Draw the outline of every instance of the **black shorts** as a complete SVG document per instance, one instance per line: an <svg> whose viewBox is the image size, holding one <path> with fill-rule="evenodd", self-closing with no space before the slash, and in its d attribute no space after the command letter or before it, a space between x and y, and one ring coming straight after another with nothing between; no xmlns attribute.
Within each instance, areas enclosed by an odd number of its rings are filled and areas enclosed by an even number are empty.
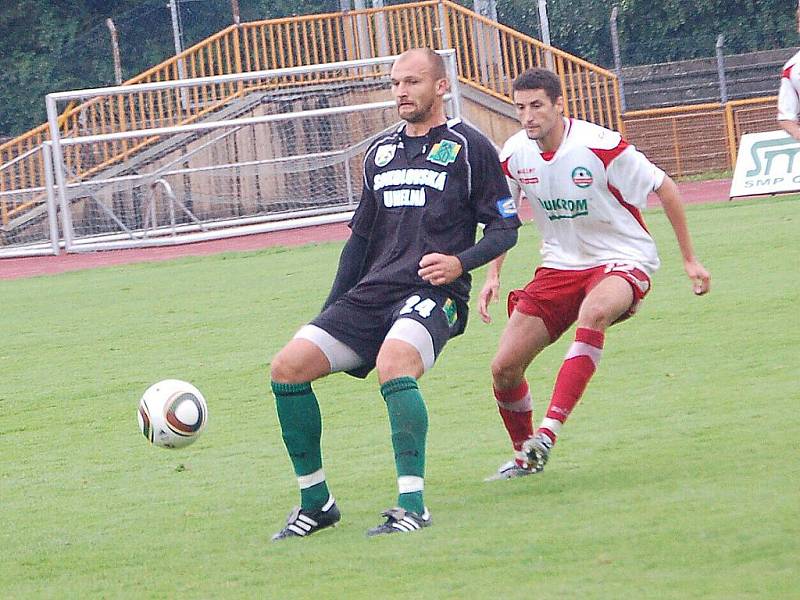
<svg viewBox="0 0 800 600"><path fill-rule="evenodd" d="M361 303L359 297L343 296L314 319L310 323L324 330L349 347L363 360L365 364L347 373L363 379L375 366L376 358L388 332L399 318L410 318L422 324L429 333L433 342L434 354L437 358L449 339L463 332L467 318L466 309L444 292L431 288L420 288L409 292L403 299L390 304L381 305Z"/></svg>

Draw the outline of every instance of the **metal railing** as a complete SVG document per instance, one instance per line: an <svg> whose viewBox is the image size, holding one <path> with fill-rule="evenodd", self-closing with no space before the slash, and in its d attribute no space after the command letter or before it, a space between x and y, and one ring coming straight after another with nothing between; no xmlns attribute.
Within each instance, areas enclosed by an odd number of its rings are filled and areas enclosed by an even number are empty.
<svg viewBox="0 0 800 600"><path fill-rule="evenodd" d="M508 102L512 100L512 82L516 76L531 67L548 67L560 77L564 94L566 115L587 120L615 129L621 128L618 80L615 74L493 21L458 5L446 3L448 10L444 23L446 40L456 49L459 67L459 77L462 82Z"/></svg>
<svg viewBox="0 0 800 600"><path fill-rule="evenodd" d="M614 74L492 21L447 0L430 0L422 2L373 9L270 20L232 25L179 54L129 80L124 85L213 76L392 55L413 47L457 48L459 81L510 102L512 78L530 66L551 66L561 79L567 101L567 114L616 128L621 126L618 84ZM58 120L61 133L99 134L177 125L196 121L248 92L243 82L204 85L183 90L132 92L128 97L99 98L67 107ZM33 207L34 201L17 201L15 195L2 196L2 192L45 186L44 166L40 153L32 152L50 137L46 123L0 146L0 165L28 154L0 173L0 226ZM70 148L63 159L70 174L82 178L122 162L154 142L150 139L122 139L101 144L90 157ZM297 84L297 79L287 79L286 83Z"/></svg>

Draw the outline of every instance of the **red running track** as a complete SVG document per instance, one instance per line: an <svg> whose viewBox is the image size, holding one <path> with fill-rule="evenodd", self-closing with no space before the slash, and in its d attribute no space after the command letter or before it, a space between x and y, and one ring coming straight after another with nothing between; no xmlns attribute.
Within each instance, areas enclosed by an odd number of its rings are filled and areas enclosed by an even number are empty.
<svg viewBox="0 0 800 600"><path fill-rule="evenodd" d="M61 273L69 271L139 262L163 261L186 256L199 256L223 252L256 250L269 247L299 245L345 239L350 231L345 223L338 223L216 240L164 247L103 251L88 253L53 256L0 259L0 279L13 279ZM684 200L687 204L727 201L730 188L730 179L698 182L684 182L678 184ZM658 200L654 193L648 199L648 206L658 206ZM530 218L530 207L524 206L522 213L523 218Z"/></svg>

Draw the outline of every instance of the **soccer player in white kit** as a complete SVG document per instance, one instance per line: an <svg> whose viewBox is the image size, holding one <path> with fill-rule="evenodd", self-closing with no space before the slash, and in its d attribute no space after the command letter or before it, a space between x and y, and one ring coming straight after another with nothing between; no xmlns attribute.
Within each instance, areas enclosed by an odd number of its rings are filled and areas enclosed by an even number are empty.
<svg viewBox="0 0 800 600"><path fill-rule="evenodd" d="M697 296L710 290L710 274L695 257L679 193L673 180L615 132L581 120L563 118L564 101L559 78L545 69L529 69L513 82L513 99L523 129L508 140L499 156L515 197L525 194L533 208L535 220L542 236L542 262L530 284L509 294L508 307L510 316L491 367L495 399L514 449L514 457L488 479L507 479L542 471L562 426L583 393L601 357L607 327L632 315L651 287L650 276L659 266L658 253L639 210L645 207L648 193L655 190L675 233L685 269ZM534 434L531 396L524 372L539 352L555 341L577 320L576 334L558 374L547 413ZM484 322L490 322L489 303L498 300L503 255L491 262L479 300L479 311Z"/></svg>
<svg viewBox="0 0 800 600"><path fill-rule="evenodd" d="M800 51L790 58L784 66L782 71L778 97L778 120L780 127L795 139L800 141L800 125L798 121L800 116ZM800 6L797 11L798 30L800 34Z"/></svg>

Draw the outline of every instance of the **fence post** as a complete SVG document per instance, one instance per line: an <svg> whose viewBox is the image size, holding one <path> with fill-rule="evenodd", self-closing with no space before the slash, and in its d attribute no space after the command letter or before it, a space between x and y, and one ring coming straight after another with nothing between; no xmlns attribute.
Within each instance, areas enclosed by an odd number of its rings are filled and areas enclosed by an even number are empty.
<svg viewBox="0 0 800 600"><path fill-rule="evenodd" d="M447 20L447 14L443 1L439 0L438 5L439 32L440 42L440 49L447 49L452 48L449 29L449 24Z"/></svg>
<svg viewBox="0 0 800 600"><path fill-rule="evenodd" d="M339 6L341 14L341 24L344 46L341 50L345 60L353 60L358 58L358 49L355 47L358 45L357 34L355 31L355 22L350 14L351 10L351 0L339 0Z"/></svg>
<svg viewBox="0 0 800 600"><path fill-rule="evenodd" d="M372 58L372 54L371 47L368 35L366 16L361 14L356 17L356 27L359 50L356 58L363 59ZM355 11L364 11L366 8L366 4L364 0L354 0L353 3Z"/></svg>
<svg viewBox="0 0 800 600"><path fill-rule="evenodd" d="M169 6L171 14L172 27L173 31L173 39L176 57L180 55L183 51L182 44L182 35L180 23L180 16L178 11L177 0L170 0ZM183 58L177 58L178 79L186 79L186 70ZM185 112L189 110L188 94L186 88L181 88L180 93L182 106Z"/></svg>
<svg viewBox="0 0 800 600"><path fill-rule="evenodd" d="M542 42L549 48L551 45L549 25L549 20L547 14L547 0L538 0L538 13L539 17ZM545 52L546 67L552 71L555 71L552 53L548 49Z"/></svg>
<svg viewBox="0 0 800 600"><path fill-rule="evenodd" d="M169 6L171 14L174 47L176 55L180 55L183 51L182 44L182 34L180 22L180 16L178 11L177 0L170 0ZM180 79L185 79L186 77L184 70L184 66L181 60L178 65L179 75Z"/></svg>
<svg viewBox="0 0 800 600"><path fill-rule="evenodd" d="M721 103L724 105L728 103L728 97L723 53L724 39L724 35L719 33L716 43L716 54L718 75L720 86Z"/></svg>
<svg viewBox="0 0 800 600"><path fill-rule="evenodd" d="M241 20L240 17L240 13L239 4L238 0L231 0L231 7L232 11L233 23L238 26Z"/></svg>
<svg viewBox="0 0 800 600"><path fill-rule="evenodd" d="M486 84L489 80L490 69L495 74L501 71L500 44L498 32L493 28L489 28L480 22L476 22L473 30L478 57L482 84ZM473 7L474 12L497 23L497 13L496 0L473 0Z"/></svg>
<svg viewBox="0 0 800 600"><path fill-rule="evenodd" d="M110 17L106 19L106 24L110 32L114 67L116 85L122 85L122 75L121 64L118 40L117 31L113 21Z"/></svg>
<svg viewBox="0 0 800 600"><path fill-rule="evenodd" d="M377 56L389 56L388 37L385 11L381 10L382 11L374 13L375 33L377 41ZM385 7L384 0L372 0L372 7L382 9Z"/></svg>
<svg viewBox="0 0 800 600"><path fill-rule="evenodd" d="M626 102L625 97L623 76L621 62L621 58L617 25L618 7L614 6L612 10L610 23L611 29L611 37L613 53L614 57L615 69L618 81L619 89L620 108L623 114L626 112Z"/></svg>
<svg viewBox="0 0 800 600"><path fill-rule="evenodd" d="M234 67L236 73L243 73L242 56L242 50L241 27L238 0L232 0L233 18L234 22L233 39ZM243 94L244 90L244 81L239 81L236 85L238 94ZM188 91L185 87L180 90L184 94Z"/></svg>

